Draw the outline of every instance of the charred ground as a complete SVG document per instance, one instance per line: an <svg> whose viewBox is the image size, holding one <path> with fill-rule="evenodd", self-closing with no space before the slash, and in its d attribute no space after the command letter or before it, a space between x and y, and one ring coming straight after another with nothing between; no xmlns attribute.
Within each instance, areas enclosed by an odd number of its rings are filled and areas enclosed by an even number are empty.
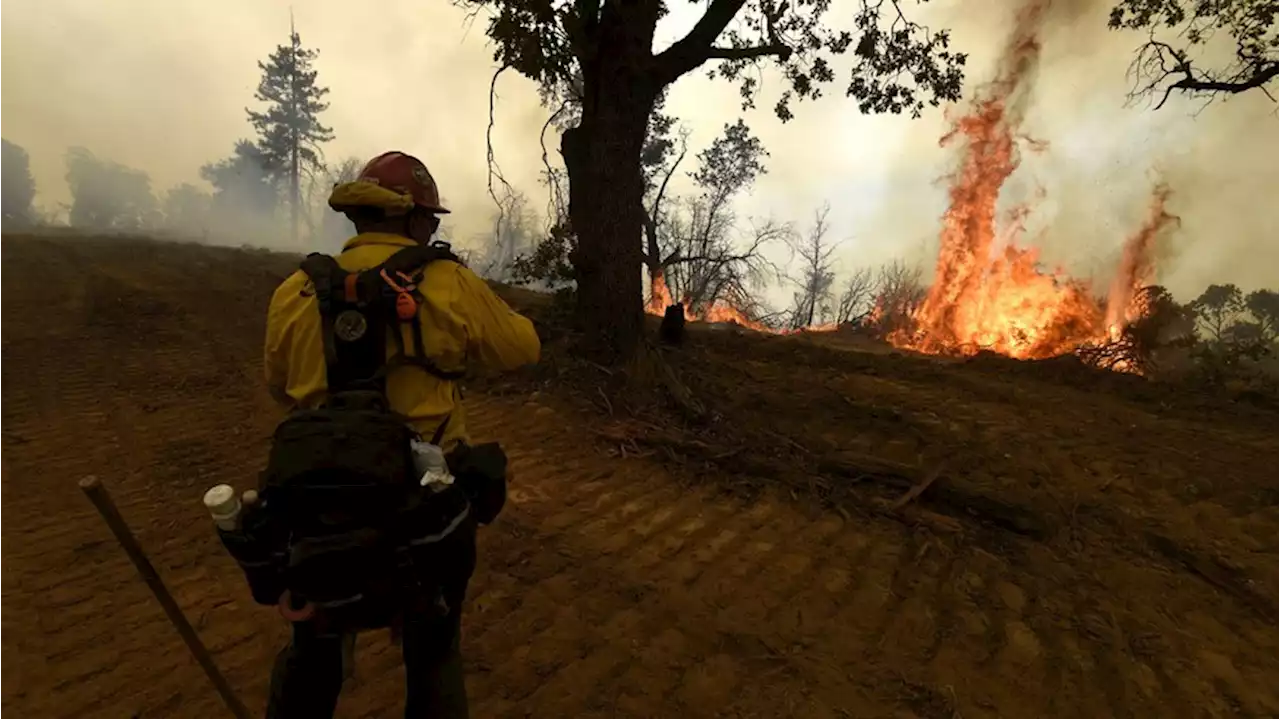
<svg viewBox="0 0 1280 719"><path fill-rule="evenodd" d="M466 637L476 716L1187 716L1276 714L1276 411L1056 362L1021 363L994 358L952 362L864 348L839 336L765 337L690 325L684 348L660 350L628 373L582 364L564 351L575 339L545 296L503 289L510 302L535 316L547 343L542 364L515 377L469 381L476 434L508 443L517 475L510 509L484 537ZM196 498L211 483L251 484L278 413L260 386L260 347L265 300L297 259L258 252L118 239L5 237L3 286L4 708L35 716L211 716L217 700L75 484L85 473L102 476L176 595L249 703L260 706L270 658L284 635L276 617L249 604L242 580L213 537ZM400 698L395 655L375 636L363 641L360 669L341 710L346 717L395 715Z"/></svg>

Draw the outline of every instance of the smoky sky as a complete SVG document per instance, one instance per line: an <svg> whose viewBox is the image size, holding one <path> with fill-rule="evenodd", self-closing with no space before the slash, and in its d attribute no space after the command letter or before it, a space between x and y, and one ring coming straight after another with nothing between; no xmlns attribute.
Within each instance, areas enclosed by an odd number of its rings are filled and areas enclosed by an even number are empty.
<svg viewBox="0 0 1280 719"><path fill-rule="evenodd" d="M1231 281L1247 288L1278 286L1277 119L1275 105L1257 92L1205 107L1177 97L1156 113L1148 105L1125 106L1128 60L1143 36L1106 30L1106 2L1060 1L1052 7L1042 38L1043 52L1022 133L1047 145L1041 153L1024 152L1022 165L1006 186L1003 204L1031 203L1027 241L1042 245L1046 259L1078 272L1104 272L1124 239L1141 225L1156 181L1172 186L1170 210L1183 220L1162 249L1159 279L1186 300L1209 282ZM125 4L86 0L10 0L2 5L2 134L28 150L42 205L68 201L63 159L68 146L83 145L98 155L150 173L156 194L179 182L198 182L198 167L229 155L234 140L251 135L245 117L259 74L256 63L288 38L291 5L284 0L135 0ZM769 149L768 172L737 205L741 216L807 223L824 200L831 203L832 236L844 242L839 255L842 271L905 256L929 267L957 149L937 144L961 106L928 110L923 118L861 115L838 83L819 101L800 104L793 122L779 123L771 110L781 86L777 75L767 71L758 109L742 113L736 88L698 72L678 81L667 105L691 131L691 149L702 149L725 124L743 116ZM412 152L426 160L451 205L453 237L473 237L488 228L493 207L486 193L485 131L494 63L481 18L468 24L465 12L444 1L386 0L364 6L330 0L294 4L293 17L305 45L321 51L316 66L332 106L323 117L337 136L325 149L328 160L372 156L390 148ZM509 73L499 80L493 148L506 178L542 206L540 132L546 116L531 82ZM1019 3L1006 0L936 0L906 8L932 28L951 28L953 48L969 53L965 96L991 76ZM659 31L659 44L670 42L695 21L699 6L677 3ZM838 22L851 13L851 0L835 0L832 17Z"/></svg>

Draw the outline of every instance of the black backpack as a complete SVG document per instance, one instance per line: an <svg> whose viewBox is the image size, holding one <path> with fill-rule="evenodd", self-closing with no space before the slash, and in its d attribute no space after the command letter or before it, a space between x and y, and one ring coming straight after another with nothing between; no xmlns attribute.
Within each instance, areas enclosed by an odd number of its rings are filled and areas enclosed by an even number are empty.
<svg viewBox="0 0 1280 719"><path fill-rule="evenodd" d="M321 318L329 390L322 408L295 411L277 426L260 484L261 504L282 537L282 586L289 591L295 610L310 602L328 623L354 628L388 627L398 612L416 602L439 602L438 566L448 563L449 539L470 517L469 501L456 485L440 492L419 485L410 442L418 436L403 417L392 412L384 388L389 368L408 363L445 380L459 379L460 374L441 371L425 354L416 285L425 266L437 260L458 261L444 242L403 249L379 266L352 274L342 270L331 256L311 253L301 265L312 282ZM397 351L387 359L387 332L393 335ZM413 337L412 355L406 350L405 330ZM447 418L430 441L439 443Z"/></svg>

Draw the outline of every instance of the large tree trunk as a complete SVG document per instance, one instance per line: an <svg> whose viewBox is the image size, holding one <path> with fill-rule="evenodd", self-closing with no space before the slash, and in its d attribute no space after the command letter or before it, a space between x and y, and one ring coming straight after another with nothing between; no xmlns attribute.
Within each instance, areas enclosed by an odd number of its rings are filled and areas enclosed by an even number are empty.
<svg viewBox="0 0 1280 719"><path fill-rule="evenodd" d="M605 363L621 363L634 357L643 333L642 257L643 193L640 158L650 114L659 89L651 69L652 24L625 14L638 8L609 3L603 11L598 36L601 50L584 68L584 99L581 125L566 132L561 143L570 181L569 215L579 245L572 259L577 274L577 312L587 343L586 350Z"/></svg>

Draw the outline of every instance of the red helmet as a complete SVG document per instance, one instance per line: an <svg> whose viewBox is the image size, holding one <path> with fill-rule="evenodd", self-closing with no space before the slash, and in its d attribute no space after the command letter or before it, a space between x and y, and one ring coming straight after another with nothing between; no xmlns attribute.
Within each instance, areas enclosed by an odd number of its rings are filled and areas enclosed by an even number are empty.
<svg viewBox="0 0 1280 719"><path fill-rule="evenodd" d="M385 188L411 197L416 205L436 214L448 214L450 211L441 205L439 192L436 183L425 165L415 157L398 151L389 151L370 160L360 172L357 179L361 181L373 183Z"/></svg>

